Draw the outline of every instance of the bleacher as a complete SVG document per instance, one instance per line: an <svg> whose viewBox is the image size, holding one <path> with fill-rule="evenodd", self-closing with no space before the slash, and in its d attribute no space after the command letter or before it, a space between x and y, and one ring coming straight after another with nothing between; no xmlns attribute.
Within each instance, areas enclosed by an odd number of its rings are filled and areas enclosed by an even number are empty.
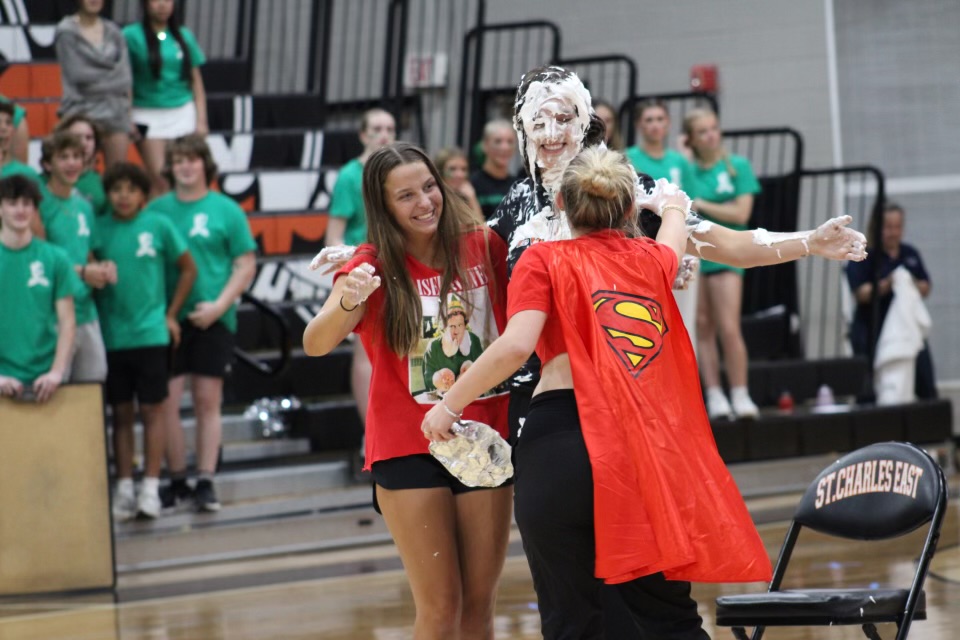
<svg viewBox="0 0 960 640"><path fill-rule="evenodd" d="M338 168L361 150L354 129L360 111L382 103L401 115L401 135L432 150L452 143L468 149L479 137L482 125L513 92L521 73L548 60L577 70L593 93L619 104L622 128L632 143L632 106L645 97L637 92L636 64L621 54L576 59L564 58L557 26L544 22L484 25L481 0L460 3L399 2L398 16L375 10L379 32L356 30L355 18L340 12L347 0L312 3L324 23L307 56L316 64L283 87L273 75L256 86L252 70L261 53L281 40L242 43L245 59L213 58L204 72L208 84L209 142L221 170L218 188L242 204L261 249L256 279L249 293L276 312L272 315L250 300L240 306L238 346L248 357L238 362L226 386L222 465L217 487L225 507L219 514L186 514L116 525L118 567L129 571L346 545L387 538L381 520L372 516L369 485L356 482L362 429L349 390L350 347L345 344L323 358L307 358L300 349L302 330L329 292L330 280L307 270L306 263L321 247L329 201ZM895 439L942 447L952 436L951 408L946 401L880 408L853 404L869 386L869 364L844 354L839 266L812 262L751 271L745 284L744 332L752 358L749 383L752 396L765 410L757 421L716 421L713 426L722 456L732 464L840 453L874 442ZM764 187L750 225L776 230L809 228L837 213L817 185L849 175L847 168L825 173L803 166L801 134L785 129L726 132L730 146L752 160ZM31 159L37 159L36 141L55 125L60 73L53 61L13 61L0 80L0 92L26 107L33 141ZM404 65L408 52L420 51L410 12L431 10L438 15L456 5L456 26L448 36L449 71L442 85L410 81ZM297 397L303 407L286 415L287 431L264 438L261 419L243 415L250 404L262 397ZM388 40L380 60L355 58L356 38L371 42L400 29L407 37ZM826 383L847 410L820 414L812 408L819 388ZM364 69L368 83L359 88L343 85L342 71L328 69L331 60L349 60L342 68ZM863 229L875 201L861 195L859 200L846 199L844 212L856 212L855 227ZM677 112L714 97L680 91L663 96ZM189 22L206 16L188 3L188 23L202 39L211 28ZM789 391L796 406L790 413L775 409L782 392ZM194 426L186 405L187 442L193 444ZM265 4L243 3L255 18ZM50 54L49 48L30 47L31 54Z"/></svg>

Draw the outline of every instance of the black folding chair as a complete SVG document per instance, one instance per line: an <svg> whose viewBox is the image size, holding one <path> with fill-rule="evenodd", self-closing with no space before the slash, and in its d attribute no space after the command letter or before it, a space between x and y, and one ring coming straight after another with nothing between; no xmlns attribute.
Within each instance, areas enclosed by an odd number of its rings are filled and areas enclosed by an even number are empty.
<svg viewBox="0 0 960 640"><path fill-rule="evenodd" d="M766 626L860 625L870 640L881 640L875 624L893 622L898 626L897 640L906 639L913 619L926 619L925 597L922 587L939 538L947 500L946 483L942 469L925 451L909 443L889 442L867 446L846 455L821 472L809 487L797 508L780 552L768 592L717 597L716 623L720 626L730 626L737 640L747 640L746 627L755 627L751 639L760 640ZM800 531L804 526L828 535L850 539L872 541L902 536L930 523L910 588L781 589L781 585Z"/></svg>

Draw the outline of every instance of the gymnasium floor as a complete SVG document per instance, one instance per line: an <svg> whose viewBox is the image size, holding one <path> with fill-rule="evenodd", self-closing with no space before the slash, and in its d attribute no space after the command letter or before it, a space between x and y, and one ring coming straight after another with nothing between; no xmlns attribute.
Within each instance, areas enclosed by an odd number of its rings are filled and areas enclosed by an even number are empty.
<svg viewBox="0 0 960 640"><path fill-rule="evenodd" d="M313 575L326 577L162 598L152 598L114 605L102 597L69 601L39 602L22 601L0 605L0 640L233 640L260 639L403 640L411 637L413 606L399 562L391 544L343 551L287 557L133 576L120 581L122 594L147 594L179 580L211 584L251 584L251 576ZM913 573L913 560L922 543L918 533L874 545L832 541L808 532L801 537L790 578L793 585L830 586L845 584L907 584ZM926 640L957 639L960 626L960 506L954 503L950 506L937 555L926 583L928 620L915 622L910 637ZM497 640L540 638L536 602L516 530L501 582L496 621ZM750 585L695 585L694 590L708 632L715 638L732 638L728 630L713 627L713 601L716 595L763 589L763 584ZM770 629L764 637L771 640L855 639L864 637L858 627L842 628ZM761 534L772 556L776 554L785 531L785 522L760 525ZM895 629L881 627L881 636L893 638Z"/></svg>

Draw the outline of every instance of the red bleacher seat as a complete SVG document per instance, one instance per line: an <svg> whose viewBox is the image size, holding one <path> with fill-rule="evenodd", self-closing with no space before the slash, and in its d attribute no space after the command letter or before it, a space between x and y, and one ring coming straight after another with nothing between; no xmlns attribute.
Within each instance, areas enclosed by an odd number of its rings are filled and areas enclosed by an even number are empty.
<svg viewBox="0 0 960 640"><path fill-rule="evenodd" d="M59 106L59 102L53 101L38 101L26 102L20 102L20 104L26 111L27 115L27 121L29 125L30 135L35 138L47 136L52 132L58 120L57 113Z"/></svg>
<svg viewBox="0 0 960 640"><path fill-rule="evenodd" d="M59 98L62 96L61 72L59 64L52 62L36 63L20 63L12 64L0 77L0 93L13 100Z"/></svg>

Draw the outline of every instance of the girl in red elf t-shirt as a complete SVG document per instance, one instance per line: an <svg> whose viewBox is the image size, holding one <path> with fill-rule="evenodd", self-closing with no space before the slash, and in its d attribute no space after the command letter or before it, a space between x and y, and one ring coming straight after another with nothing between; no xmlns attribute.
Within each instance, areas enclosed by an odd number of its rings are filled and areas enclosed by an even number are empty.
<svg viewBox="0 0 960 640"><path fill-rule="evenodd" d="M315 356L327 354L352 332L357 333L370 357L372 372L366 426L366 463L375 483L375 499L401 555L416 605L415 638L491 638L495 595L506 552L511 515L512 486L473 489L461 483L430 455L420 425L429 408L444 407L444 393L505 328L506 246L460 198L452 197L436 168L422 150L405 143L395 143L372 153L363 170L363 193L370 239L336 275L331 295L304 332L305 353ZM508 395L503 387L492 389L461 413L463 418L488 423L506 437Z"/></svg>

